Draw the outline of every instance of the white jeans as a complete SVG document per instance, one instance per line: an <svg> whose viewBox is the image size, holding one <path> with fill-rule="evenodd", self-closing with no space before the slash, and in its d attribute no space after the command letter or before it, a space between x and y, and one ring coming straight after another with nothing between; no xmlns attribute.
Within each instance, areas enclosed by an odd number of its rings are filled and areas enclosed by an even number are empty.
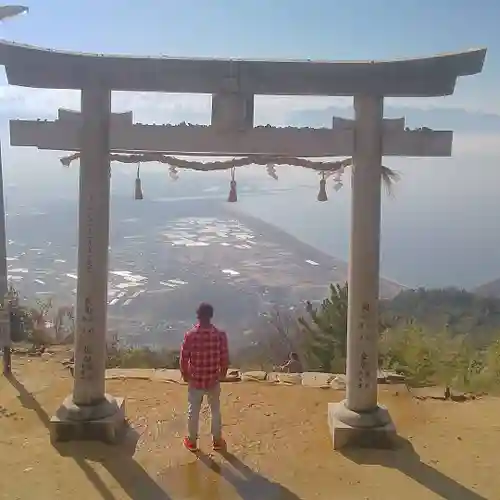
<svg viewBox="0 0 500 500"><path fill-rule="evenodd" d="M222 435L222 423L220 407L220 385L219 383L211 389L197 389L193 387L188 387L188 435L190 440L194 441L198 438L199 420L199 415L204 397L206 394L211 413L211 431L212 435L215 440L221 439Z"/></svg>

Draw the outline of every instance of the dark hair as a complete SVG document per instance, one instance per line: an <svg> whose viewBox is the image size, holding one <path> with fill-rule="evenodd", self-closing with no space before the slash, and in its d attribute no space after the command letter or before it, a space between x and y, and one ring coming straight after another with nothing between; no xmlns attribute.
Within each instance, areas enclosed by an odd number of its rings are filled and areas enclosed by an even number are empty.
<svg viewBox="0 0 500 500"><path fill-rule="evenodd" d="M197 310L197 315L198 319L202 319L207 320L212 319L214 312L213 306L211 304L203 302L199 306Z"/></svg>
<svg viewBox="0 0 500 500"><path fill-rule="evenodd" d="M291 359L296 360L300 359L298 358L298 354L295 352L291 352L290 355Z"/></svg>

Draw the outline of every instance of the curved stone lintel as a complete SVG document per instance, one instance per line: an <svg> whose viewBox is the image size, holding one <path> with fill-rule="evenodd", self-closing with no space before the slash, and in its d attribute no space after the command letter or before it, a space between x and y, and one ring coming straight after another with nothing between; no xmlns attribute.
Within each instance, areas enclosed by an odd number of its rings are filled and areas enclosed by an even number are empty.
<svg viewBox="0 0 500 500"><path fill-rule="evenodd" d="M457 53L438 55L433 57L387 61L335 62L313 61L267 61L124 56L75 53L58 51L0 41L0 64L5 66L9 84L30 87L64 89L78 89L97 82L114 90L131 91L147 91L215 94L224 88L230 75L238 74L237 92L266 95L339 95L349 96L360 93L365 93L388 96L437 96L453 94L457 77L481 73L487 49L478 49Z"/></svg>

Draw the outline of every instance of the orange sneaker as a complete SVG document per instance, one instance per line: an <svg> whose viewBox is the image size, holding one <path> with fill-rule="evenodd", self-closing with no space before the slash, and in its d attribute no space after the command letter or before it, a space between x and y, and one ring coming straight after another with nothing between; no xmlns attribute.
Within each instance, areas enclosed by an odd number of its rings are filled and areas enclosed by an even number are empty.
<svg viewBox="0 0 500 500"><path fill-rule="evenodd" d="M198 451L198 449L196 441L193 442L189 437L185 437L183 440L183 444L185 448L189 451L194 452Z"/></svg>
<svg viewBox="0 0 500 500"><path fill-rule="evenodd" d="M220 451L225 449L226 447L226 442L224 441L225 440L221 438L219 439L213 439L213 450L216 451Z"/></svg>

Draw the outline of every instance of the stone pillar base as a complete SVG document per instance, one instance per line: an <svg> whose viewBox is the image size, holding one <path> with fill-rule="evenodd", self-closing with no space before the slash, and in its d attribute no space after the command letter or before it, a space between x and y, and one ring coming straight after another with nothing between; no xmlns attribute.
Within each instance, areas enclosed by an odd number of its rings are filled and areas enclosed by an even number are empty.
<svg viewBox="0 0 500 500"><path fill-rule="evenodd" d="M72 396L68 396L60 407L50 421L50 434L52 442L69 441L79 440L84 441L92 440L105 442L110 444L114 444L119 440L121 432L124 428L126 423L125 414L125 403L123 398L114 398L106 393L104 400L100 404L89 406L78 406L73 401Z"/></svg>
<svg viewBox="0 0 500 500"><path fill-rule="evenodd" d="M345 406L345 402L338 403L329 403L328 408L328 421L333 443L333 448L336 450L346 447L373 448L390 448L394 445L397 434L395 427L389 414L386 408L382 407L378 407L373 412L357 413L350 410Z"/></svg>

